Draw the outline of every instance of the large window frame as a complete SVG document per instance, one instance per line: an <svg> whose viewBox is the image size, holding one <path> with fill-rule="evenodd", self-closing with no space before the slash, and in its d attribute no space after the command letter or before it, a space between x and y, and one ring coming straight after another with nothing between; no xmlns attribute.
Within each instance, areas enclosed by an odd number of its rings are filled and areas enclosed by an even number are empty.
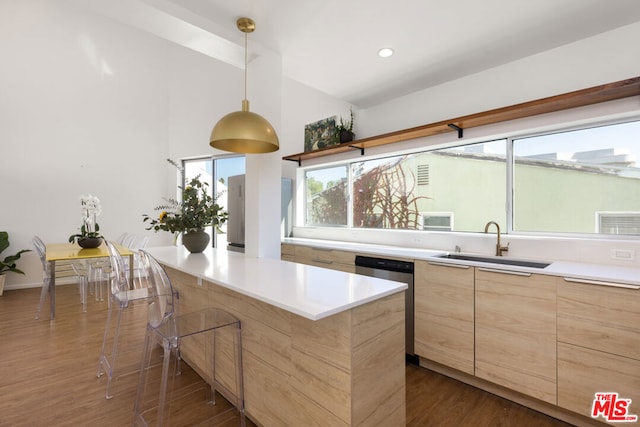
<svg viewBox="0 0 640 427"><path fill-rule="evenodd" d="M514 185L514 171L515 167L514 148L514 141L532 137L599 127L640 121L640 117L636 114L622 116L616 119L599 120L597 119L585 121L577 125L565 126L561 124L549 128L543 131L529 132L511 132L511 135L505 137L506 143L506 156L507 170L505 176L506 205L505 210L506 217L505 232L514 235L533 235L556 236L578 238L633 239L638 235L600 234L595 229L593 233L536 231L525 231L517 230L514 226L514 197L515 190ZM349 219L347 225L341 227L353 228L353 208L352 204L353 198L350 193L353 188L353 177L351 176L352 164L363 162L363 157L347 161L330 163L331 167L346 165L349 172L349 199L348 211ZM430 146L426 149L416 149L409 154L430 152L447 148L462 147L466 145L488 142L496 138L487 137L471 142L460 144L450 142ZM364 160L407 154L406 150L400 153L386 153L382 155L365 157ZM327 165L315 165L309 168L300 168L305 170L316 169L321 169ZM303 228L314 228L304 223ZM411 230L422 232L424 230ZM640 164L640 158L637 163Z"/></svg>

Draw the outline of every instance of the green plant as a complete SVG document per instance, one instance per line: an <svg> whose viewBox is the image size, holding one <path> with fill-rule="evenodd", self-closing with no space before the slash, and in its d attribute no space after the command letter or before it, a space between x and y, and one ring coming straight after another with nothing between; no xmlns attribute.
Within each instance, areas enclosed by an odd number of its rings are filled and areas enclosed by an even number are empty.
<svg viewBox="0 0 640 427"><path fill-rule="evenodd" d="M80 229L80 233L71 235L68 239L69 243L73 243L77 240L81 240L89 238L103 238L99 232L100 228L95 218L101 213L101 209L100 200L96 197L90 194L87 196L81 195L82 217L83 224Z"/></svg>
<svg viewBox="0 0 640 427"><path fill-rule="evenodd" d="M29 252L29 249L21 250L14 255L7 256L7 257L0 261L0 274L4 274L7 272L12 272L20 274L25 274L24 272L16 267L16 261L20 259L22 253ZM4 231L0 231L0 253L7 249L9 245L9 239L8 232Z"/></svg>
<svg viewBox="0 0 640 427"><path fill-rule="evenodd" d="M349 120L345 120L341 117L340 116L339 124L336 125L336 131L338 135L342 132L348 132L353 133L354 116L353 113L352 109L350 109L350 116Z"/></svg>
<svg viewBox="0 0 640 427"><path fill-rule="evenodd" d="M183 233L200 230L208 226L213 226L219 233L221 226L227 221L228 213L217 203L217 199L208 194L208 183L201 182L198 175L190 181L188 185L183 189L181 203L174 199L165 199L168 203L154 208L161 211L158 217L153 219L147 214L143 214L143 222L150 221L147 230L166 231L173 233Z"/></svg>

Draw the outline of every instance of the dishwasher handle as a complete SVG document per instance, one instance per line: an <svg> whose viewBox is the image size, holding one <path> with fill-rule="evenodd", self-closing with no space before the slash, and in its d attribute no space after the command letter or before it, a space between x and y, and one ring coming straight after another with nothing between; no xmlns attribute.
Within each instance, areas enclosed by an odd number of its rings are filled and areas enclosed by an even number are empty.
<svg viewBox="0 0 640 427"><path fill-rule="evenodd" d="M377 258L357 255L355 258L355 263L356 267L365 267L382 270L409 273L413 274L414 270L414 262L381 258Z"/></svg>

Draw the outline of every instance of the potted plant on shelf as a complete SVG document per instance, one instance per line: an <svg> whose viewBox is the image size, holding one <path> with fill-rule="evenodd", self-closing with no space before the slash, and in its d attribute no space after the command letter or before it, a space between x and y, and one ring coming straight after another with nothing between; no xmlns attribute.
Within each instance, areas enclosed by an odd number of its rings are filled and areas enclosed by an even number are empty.
<svg viewBox="0 0 640 427"><path fill-rule="evenodd" d="M227 220L228 214L217 202L217 197L212 197L208 192L208 183L199 181L200 174L189 181L182 193L182 202L174 199L165 199L168 203L154 208L161 211L158 217L153 219L147 214L143 214L143 222L149 221L149 226L146 230L167 231L177 235L182 234L182 241L185 247L192 253L198 253L204 251L210 240L209 235L204 231L204 227L213 226L216 232L221 232L220 228Z"/></svg>
<svg viewBox="0 0 640 427"><path fill-rule="evenodd" d="M100 228L96 220L97 216L101 213L101 209L100 200L96 197L90 194L87 196L81 195L80 199L82 208L82 219L83 223L80 229L80 233L71 235L68 240L70 244L76 242L83 248L97 248L102 242L103 238L99 232Z"/></svg>
<svg viewBox="0 0 640 427"><path fill-rule="evenodd" d="M0 296L2 296L7 272L12 272L20 274L25 274L23 271L17 268L16 263L20 258L22 253L29 252L29 248L24 250L21 250L15 254L6 257L2 260L0 260ZM8 232L4 231L0 231L0 254L9 247L9 239Z"/></svg>
<svg viewBox="0 0 640 427"><path fill-rule="evenodd" d="M350 120L344 120L341 116L340 123L336 125L336 138L338 141L338 143L342 143L349 142L353 141L355 137L353 130L354 117L352 109L350 109Z"/></svg>

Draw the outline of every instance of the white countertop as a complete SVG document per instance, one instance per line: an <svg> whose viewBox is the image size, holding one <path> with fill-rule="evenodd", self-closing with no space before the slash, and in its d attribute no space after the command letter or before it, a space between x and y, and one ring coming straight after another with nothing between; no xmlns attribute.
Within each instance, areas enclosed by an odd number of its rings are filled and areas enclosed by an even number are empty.
<svg viewBox="0 0 640 427"><path fill-rule="evenodd" d="M247 257L243 254L224 250L208 249L202 254L190 254L183 246L150 247L145 250L162 264L280 308L312 320L318 320L407 289L407 284L274 259Z"/></svg>
<svg viewBox="0 0 640 427"><path fill-rule="evenodd" d="M640 268L616 266L600 264L546 260L552 264L544 269L507 265L439 258L438 256L449 253L445 251L411 248L404 248L392 246L368 244L297 238L288 238L283 240L284 243L303 245L340 250L352 251L358 253L418 260L434 261L451 264L462 264L483 267L490 267L494 269L551 275L597 282L610 282L640 286ZM474 254L472 255L489 256L486 254ZM542 261L538 259L534 261Z"/></svg>

